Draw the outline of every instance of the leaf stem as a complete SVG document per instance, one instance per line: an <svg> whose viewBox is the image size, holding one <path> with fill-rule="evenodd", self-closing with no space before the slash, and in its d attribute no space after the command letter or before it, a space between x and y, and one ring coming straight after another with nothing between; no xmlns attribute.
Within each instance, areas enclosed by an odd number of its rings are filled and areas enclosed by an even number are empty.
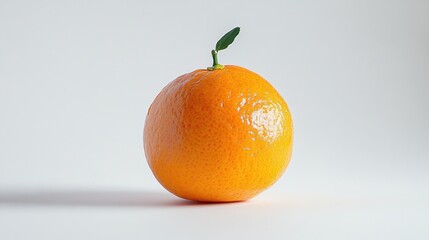
<svg viewBox="0 0 429 240"><path fill-rule="evenodd" d="M240 29L238 26L227 33L216 43L216 47L211 52L213 60L213 66L206 69L209 70L209 71L223 69L225 67L224 66L218 63L218 60L217 55L218 51L225 49L234 41L235 37L239 34L240 30Z"/></svg>
<svg viewBox="0 0 429 240"><path fill-rule="evenodd" d="M223 69L224 67L224 66L218 63L218 60L217 55L218 51L214 50L211 51L211 52L213 60L213 65L212 67L208 67L207 70L211 70L209 71Z"/></svg>
<svg viewBox="0 0 429 240"><path fill-rule="evenodd" d="M218 65L217 51L216 50L212 50L211 52L213 60L213 67L217 65Z"/></svg>

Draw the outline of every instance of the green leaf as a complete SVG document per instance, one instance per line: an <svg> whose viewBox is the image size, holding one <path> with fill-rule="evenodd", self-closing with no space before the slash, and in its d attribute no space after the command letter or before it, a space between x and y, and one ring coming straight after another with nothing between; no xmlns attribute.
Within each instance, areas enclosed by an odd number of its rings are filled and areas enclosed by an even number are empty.
<svg viewBox="0 0 429 240"><path fill-rule="evenodd" d="M240 27L236 27L227 33L217 42L215 50L218 51L225 49L234 41L235 37L239 34L240 30Z"/></svg>

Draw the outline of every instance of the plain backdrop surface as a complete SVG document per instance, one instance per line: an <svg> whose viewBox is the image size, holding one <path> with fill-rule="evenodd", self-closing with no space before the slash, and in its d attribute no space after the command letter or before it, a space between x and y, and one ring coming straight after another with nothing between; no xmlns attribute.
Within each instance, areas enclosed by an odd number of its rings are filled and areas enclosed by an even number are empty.
<svg viewBox="0 0 429 240"><path fill-rule="evenodd" d="M429 239L429 211L429 1L189 1L19 1L0 0L0 239L227 239L231 238L270 239ZM219 63L239 65L255 71L272 83L289 104L295 127L295 141L292 161L284 176L270 189L251 201L237 204L201 205L178 199L164 190L155 179L145 161L142 144L142 131L148 107L161 88L181 74L211 65L210 51L221 36L235 26L241 26L241 33L228 49L219 53Z"/></svg>

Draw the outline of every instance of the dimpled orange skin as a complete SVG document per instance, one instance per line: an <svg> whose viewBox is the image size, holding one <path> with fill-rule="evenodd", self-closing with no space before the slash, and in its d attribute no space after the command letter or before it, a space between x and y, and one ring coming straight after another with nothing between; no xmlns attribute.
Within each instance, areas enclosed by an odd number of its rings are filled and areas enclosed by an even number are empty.
<svg viewBox="0 0 429 240"><path fill-rule="evenodd" d="M167 190L181 198L204 202L230 202L250 199L269 187L282 175L289 163L292 154L293 128L291 116L287 104L275 89L261 76L242 67L227 65L224 69L211 71L200 69L179 77L167 85L155 99L148 111L144 129L144 148L147 161L155 177Z"/></svg>

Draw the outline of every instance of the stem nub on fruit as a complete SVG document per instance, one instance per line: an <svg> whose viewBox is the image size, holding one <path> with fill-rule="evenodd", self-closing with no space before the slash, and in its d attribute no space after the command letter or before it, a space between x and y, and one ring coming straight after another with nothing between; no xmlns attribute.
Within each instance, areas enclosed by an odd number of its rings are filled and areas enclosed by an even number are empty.
<svg viewBox="0 0 429 240"><path fill-rule="evenodd" d="M240 30L240 27L236 27L224 35L217 43L215 49L211 51L212 56L213 60L213 66L211 67L209 67L206 69L211 71L214 70L219 70L224 68L224 66L218 63L218 60L217 55L218 51L225 49L234 41L235 37L239 34Z"/></svg>

